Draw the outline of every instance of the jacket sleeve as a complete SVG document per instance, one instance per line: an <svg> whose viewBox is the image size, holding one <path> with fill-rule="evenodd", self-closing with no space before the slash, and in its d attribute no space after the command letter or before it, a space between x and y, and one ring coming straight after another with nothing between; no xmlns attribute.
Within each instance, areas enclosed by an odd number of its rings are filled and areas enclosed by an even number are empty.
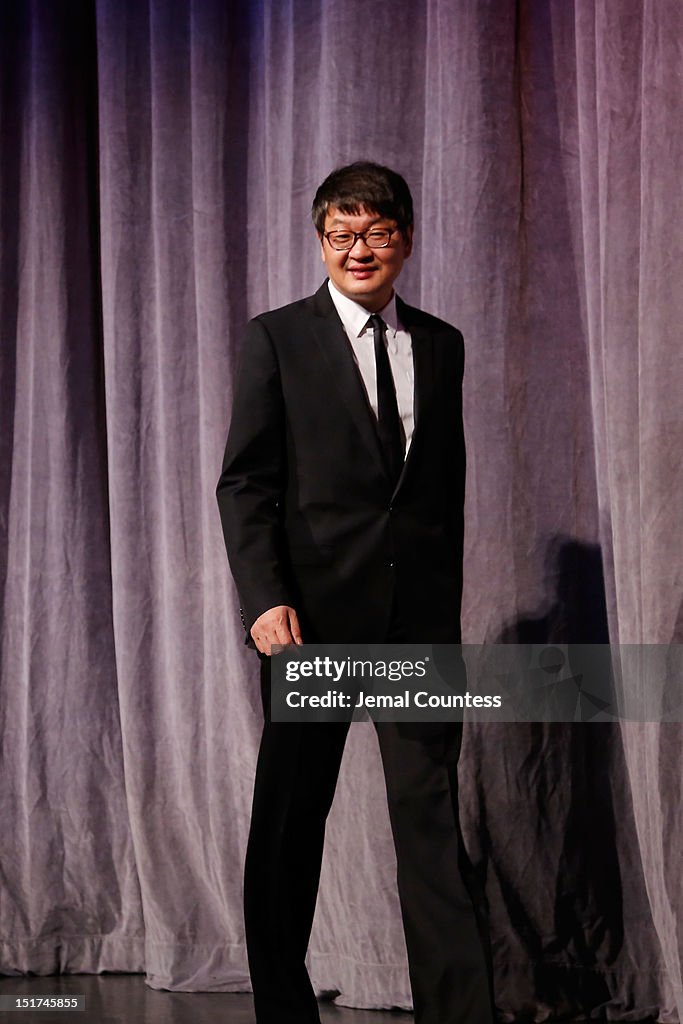
<svg viewBox="0 0 683 1024"><path fill-rule="evenodd" d="M248 633L254 621L266 610L277 605L292 605L283 577L281 552L283 496L286 482L285 418L278 363L272 341L264 325L257 319L249 323L236 382L231 420L220 478L216 490L227 554L242 606L243 623Z"/></svg>

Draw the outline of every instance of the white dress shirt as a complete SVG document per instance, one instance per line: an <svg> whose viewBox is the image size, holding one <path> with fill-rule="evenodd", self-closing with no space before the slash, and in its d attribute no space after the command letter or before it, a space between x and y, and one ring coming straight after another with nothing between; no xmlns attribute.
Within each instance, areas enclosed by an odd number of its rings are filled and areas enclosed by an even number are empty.
<svg viewBox="0 0 683 1024"><path fill-rule="evenodd" d="M387 347L396 393L398 409L405 435L407 454L412 438L414 426L414 373L411 334L403 328L398 319L394 293L390 301L378 314L386 324ZM330 294L352 348L353 354L361 376L370 405L377 418L378 412L376 370L373 327L368 323L370 313L358 303L342 294L329 279L328 286Z"/></svg>

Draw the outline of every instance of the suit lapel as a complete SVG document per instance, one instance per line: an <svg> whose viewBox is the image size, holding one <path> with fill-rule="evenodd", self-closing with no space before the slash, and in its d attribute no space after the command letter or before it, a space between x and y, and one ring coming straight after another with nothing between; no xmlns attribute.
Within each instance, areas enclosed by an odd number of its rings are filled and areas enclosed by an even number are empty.
<svg viewBox="0 0 683 1024"><path fill-rule="evenodd" d="M423 432L423 425L432 397L434 385L434 364L433 341L431 333L420 321L414 309L406 305L397 297L397 312L400 323L411 335L414 371L414 425L413 436L399 484L404 477L419 448L420 438Z"/></svg>

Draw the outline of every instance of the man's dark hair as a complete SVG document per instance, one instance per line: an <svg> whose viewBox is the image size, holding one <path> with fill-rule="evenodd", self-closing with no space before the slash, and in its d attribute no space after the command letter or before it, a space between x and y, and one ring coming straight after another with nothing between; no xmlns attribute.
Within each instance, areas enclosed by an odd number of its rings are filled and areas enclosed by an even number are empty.
<svg viewBox="0 0 683 1024"><path fill-rule="evenodd" d="M319 234L323 233L327 211L333 205L343 213L354 215L365 209L396 221L398 228L405 233L413 224L413 204L409 188L402 175L384 166L364 160L333 170L318 188L312 205L312 216L315 227Z"/></svg>

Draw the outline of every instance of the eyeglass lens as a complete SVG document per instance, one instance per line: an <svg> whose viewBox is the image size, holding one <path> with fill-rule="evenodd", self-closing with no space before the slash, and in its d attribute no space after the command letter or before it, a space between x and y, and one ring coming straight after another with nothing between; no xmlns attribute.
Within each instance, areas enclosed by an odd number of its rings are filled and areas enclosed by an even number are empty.
<svg viewBox="0 0 683 1024"><path fill-rule="evenodd" d="M347 250L353 248L356 242L357 238L363 238L365 244L372 248L381 248L387 245L393 232L389 229L379 229L380 228L362 233L355 233L348 231L334 231L327 234L328 239L333 248L340 250Z"/></svg>

